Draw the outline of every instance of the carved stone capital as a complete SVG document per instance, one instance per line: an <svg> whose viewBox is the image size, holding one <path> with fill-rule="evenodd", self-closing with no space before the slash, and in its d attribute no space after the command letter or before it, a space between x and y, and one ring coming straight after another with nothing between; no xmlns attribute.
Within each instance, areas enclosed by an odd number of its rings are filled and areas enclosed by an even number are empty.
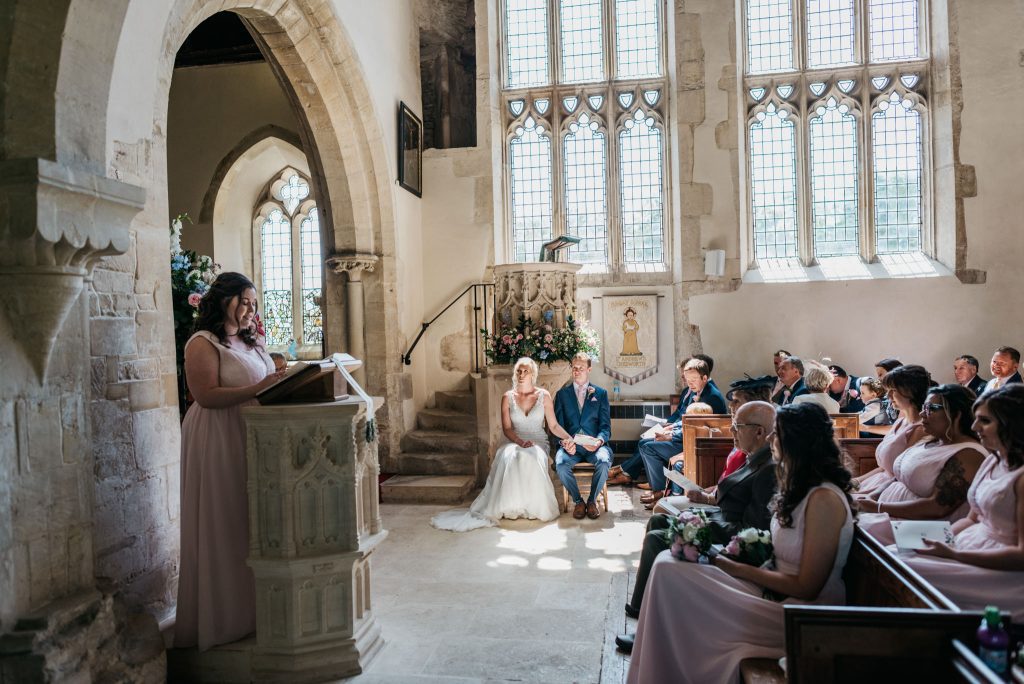
<svg viewBox="0 0 1024 684"><path fill-rule="evenodd" d="M350 281L360 281L363 271L372 273L380 259L377 255L362 253L345 253L343 254L334 254L326 259L326 263L336 274L347 273Z"/></svg>

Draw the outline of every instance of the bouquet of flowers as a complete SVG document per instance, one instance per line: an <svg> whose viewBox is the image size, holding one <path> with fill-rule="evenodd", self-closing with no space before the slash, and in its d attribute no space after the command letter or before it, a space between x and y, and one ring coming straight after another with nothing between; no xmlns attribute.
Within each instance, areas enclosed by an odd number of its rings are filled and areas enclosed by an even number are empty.
<svg viewBox="0 0 1024 684"><path fill-rule="evenodd" d="M565 327L557 328L552 325L553 312L546 312L543 323L535 323L522 315L516 325L505 325L492 333L485 328L480 331L484 341L485 353L490 363L499 364L509 364L521 357L528 357L538 362L550 365L558 360L570 361L578 353L582 352L594 357L600 352L600 339L597 333L583 321L578 321L569 315Z"/></svg>
<svg viewBox="0 0 1024 684"><path fill-rule="evenodd" d="M706 513L699 509L689 509L680 513L677 518L670 519L669 526L665 531L666 538L671 544L671 553L675 559L693 562L707 562L712 543L711 534Z"/></svg>
<svg viewBox="0 0 1024 684"><path fill-rule="evenodd" d="M176 352L176 361L179 383L179 405L183 412L186 407L183 366L184 360L184 347L193 331L193 326L200 300L216 277L220 267L209 256L199 255L191 250L181 250L181 233L183 221L191 221L187 213L178 215L172 222L170 232L171 237L170 254L172 306Z"/></svg>
<svg viewBox="0 0 1024 684"><path fill-rule="evenodd" d="M723 551L724 554L739 562L757 567L772 567L774 559L770 531L753 528L748 528L741 531L731 539Z"/></svg>

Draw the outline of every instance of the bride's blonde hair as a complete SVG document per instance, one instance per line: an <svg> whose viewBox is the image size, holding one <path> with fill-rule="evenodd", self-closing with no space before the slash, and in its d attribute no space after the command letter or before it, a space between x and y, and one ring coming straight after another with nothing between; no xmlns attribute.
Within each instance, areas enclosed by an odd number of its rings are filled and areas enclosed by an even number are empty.
<svg viewBox="0 0 1024 684"><path fill-rule="evenodd" d="M520 357L515 363L512 370L512 378L513 390L518 389L518 384L517 371L521 365L526 365L529 367L534 379L534 383L535 385L539 374L539 368L536 362L532 359L528 357Z"/></svg>

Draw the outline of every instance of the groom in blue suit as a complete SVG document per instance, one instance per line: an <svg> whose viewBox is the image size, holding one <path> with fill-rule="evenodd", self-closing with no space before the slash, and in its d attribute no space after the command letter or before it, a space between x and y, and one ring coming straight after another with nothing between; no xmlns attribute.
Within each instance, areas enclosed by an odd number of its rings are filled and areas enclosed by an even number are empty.
<svg viewBox="0 0 1024 684"><path fill-rule="evenodd" d="M586 354L578 354L571 363L573 381L556 393L554 409L558 423L571 435L582 434L597 438L601 443L591 450L570 440L563 440L555 456L556 471L563 485L574 501L573 517L578 520L586 516L594 520L601 515L595 499L603 491L612 459L611 451L607 444L610 438L610 411L607 391L589 383L591 360ZM588 502L584 503L572 471L574 466L582 460L595 465Z"/></svg>

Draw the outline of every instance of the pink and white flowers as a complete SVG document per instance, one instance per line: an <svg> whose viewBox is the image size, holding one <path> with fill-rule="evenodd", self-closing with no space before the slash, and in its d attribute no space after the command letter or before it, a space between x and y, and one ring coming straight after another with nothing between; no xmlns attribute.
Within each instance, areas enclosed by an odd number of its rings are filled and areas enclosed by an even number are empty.
<svg viewBox="0 0 1024 684"><path fill-rule="evenodd" d="M707 517L703 510L690 509L682 512L677 518L670 520L669 526L665 531L667 540L671 541L671 553L676 559L691 562L706 562L712 543L710 530Z"/></svg>
<svg viewBox="0 0 1024 684"><path fill-rule="evenodd" d="M757 567L764 567L773 563L774 559L770 531L753 528L746 528L733 537L723 550L725 554L740 562Z"/></svg>

